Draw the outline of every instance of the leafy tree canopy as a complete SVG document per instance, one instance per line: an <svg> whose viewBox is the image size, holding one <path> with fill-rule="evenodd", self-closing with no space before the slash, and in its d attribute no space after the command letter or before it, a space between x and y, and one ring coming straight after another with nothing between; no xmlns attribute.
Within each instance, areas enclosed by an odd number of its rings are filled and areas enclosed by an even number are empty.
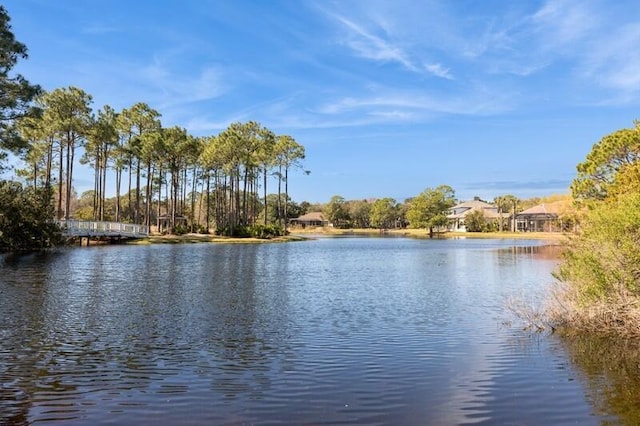
<svg viewBox="0 0 640 426"><path fill-rule="evenodd" d="M324 209L324 213L325 217L337 227L341 227L346 225L350 219L349 213L345 204L345 200L342 196L334 195L327 204Z"/></svg>
<svg viewBox="0 0 640 426"><path fill-rule="evenodd" d="M465 216L465 227L468 232L483 232L487 230L487 221L483 214L482 210L474 210Z"/></svg>
<svg viewBox="0 0 640 426"><path fill-rule="evenodd" d="M30 187L25 189L18 182L0 181L0 250L18 251L42 249L62 243L62 237L59 228L50 220L53 216L53 208L51 202L52 193L50 188L36 189Z"/></svg>
<svg viewBox="0 0 640 426"><path fill-rule="evenodd" d="M618 199L596 204L592 210L588 211L581 225L581 233L576 237L571 239L558 275L561 280L571 283L581 302L586 303L595 299L626 300L626 305L632 305L628 298L630 294L636 297L640 296L640 277L638 273L638 265L640 265L640 252L637 247L640 236L640 193L629 193L620 196Z"/></svg>
<svg viewBox="0 0 640 426"><path fill-rule="evenodd" d="M11 74L12 68L17 64L18 60L27 58L27 49L25 45L16 40L10 25L10 18L5 8L0 5L0 156L3 150L16 150L23 147L23 142L19 137L14 125L15 120L32 112L30 102L40 91L40 86L32 85L20 74Z"/></svg>
<svg viewBox="0 0 640 426"><path fill-rule="evenodd" d="M371 207L370 220L371 225L377 228L393 228L398 215L398 212L396 200L389 198L383 198L375 201Z"/></svg>
<svg viewBox="0 0 640 426"><path fill-rule="evenodd" d="M604 137L594 146L584 161L577 166L578 175L571 185L572 194L576 199L591 200L602 200L606 198L619 170L631 166L640 159L640 122L636 121L634 128L618 130Z"/></svg>
<svg viewBox="0 0 640 426"><path fill-rule="evenodd" d="M371 204L365 200L355 200L347 202L349 214L351 218L354 227L359 228L366 228L370 227L370 218L372 206Z"/></svg>
<svg viewBox="0 0 640 426"><path fill-rule="evenodd" d="M433 229L437 227L446 225L447 221L446 215L448 210L455 205L455 194L453 189L447 185L441 185L435 188L428 188L416 197L412 199L406 214L407 219L411 228L426 228L430 230L430 234L433 234Z"/></svg>

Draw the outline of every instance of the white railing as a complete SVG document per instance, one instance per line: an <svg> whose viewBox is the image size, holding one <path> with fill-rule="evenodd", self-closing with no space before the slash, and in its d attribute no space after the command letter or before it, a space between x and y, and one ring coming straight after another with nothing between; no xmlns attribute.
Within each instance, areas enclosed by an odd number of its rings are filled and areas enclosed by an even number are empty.
<svg viewBox="0 0 640 426"><path fill-rule="evenodd" d="M148 226L143 225L112 222L92 221L64 220L56 221L62 229L64 234L70 237L118 237L141 238L149 236L149 230Z"/></svg>

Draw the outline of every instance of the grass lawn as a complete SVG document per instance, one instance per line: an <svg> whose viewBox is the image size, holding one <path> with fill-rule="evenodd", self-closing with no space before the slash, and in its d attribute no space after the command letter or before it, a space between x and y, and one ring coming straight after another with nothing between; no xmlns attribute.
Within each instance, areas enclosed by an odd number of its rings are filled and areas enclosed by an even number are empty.
<svg viewBox="0 0 640 426"><path fill-rule="evenodd" d="M339 229L328 227L308 227L304 229L296 228L290 230L292 235L301 234L346 235L378 235L382 234L391 235L396 235L420 238L429 238L429 231L425 229L391 229L382 231L378 229ZM495 232L484 233L462 232L447 232L440 234L435 234L440 238L473 238L496 239L531 239L562 242L567 239L566 234L549 232Z"/></svg>

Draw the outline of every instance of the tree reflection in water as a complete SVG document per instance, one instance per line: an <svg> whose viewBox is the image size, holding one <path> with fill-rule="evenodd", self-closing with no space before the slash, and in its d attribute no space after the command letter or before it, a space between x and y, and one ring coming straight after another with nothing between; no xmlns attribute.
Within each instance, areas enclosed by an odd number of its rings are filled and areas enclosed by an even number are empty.
<svg viewBox="0 0 640 426"><path fill-rule="evenodd" d="M557 337L561 345L566 351L568 357L582 378L588 399L592 402L595 414L606 417L611 416L610 420L602 423L633 425L640 425L640 342L636 341L580 335L565 335Z"/></svg>

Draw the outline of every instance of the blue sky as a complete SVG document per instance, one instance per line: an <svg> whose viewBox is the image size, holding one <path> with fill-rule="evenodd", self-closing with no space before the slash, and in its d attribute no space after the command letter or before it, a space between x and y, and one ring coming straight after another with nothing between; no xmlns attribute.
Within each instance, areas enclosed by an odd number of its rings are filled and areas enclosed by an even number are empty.
<svg viewBox="0 0 640 426"><path fill-rule="evenodd" d="M279 134L289 134L306 147L308 177L300 171L290 178L290 193L295 201L325 202L336 193L348 199L392 197L400 201L443 183L453 187L459 200L479 195L486 200L509 192L523 198L567 192L577 165L602 136L632 124L640 115L640 3L636 0L474 1L280 0L179 1L5 0L15 34L29 49L30 58L20 63L17 70L47 90L74 85L93 95L95 110L107 103L118 110L142 101L161 112L163 126L183 125L194 135L215 135L234 121L255 120ZM76 176L75 185L80 191L91 188L91 171L86 168Z"/></svg>

